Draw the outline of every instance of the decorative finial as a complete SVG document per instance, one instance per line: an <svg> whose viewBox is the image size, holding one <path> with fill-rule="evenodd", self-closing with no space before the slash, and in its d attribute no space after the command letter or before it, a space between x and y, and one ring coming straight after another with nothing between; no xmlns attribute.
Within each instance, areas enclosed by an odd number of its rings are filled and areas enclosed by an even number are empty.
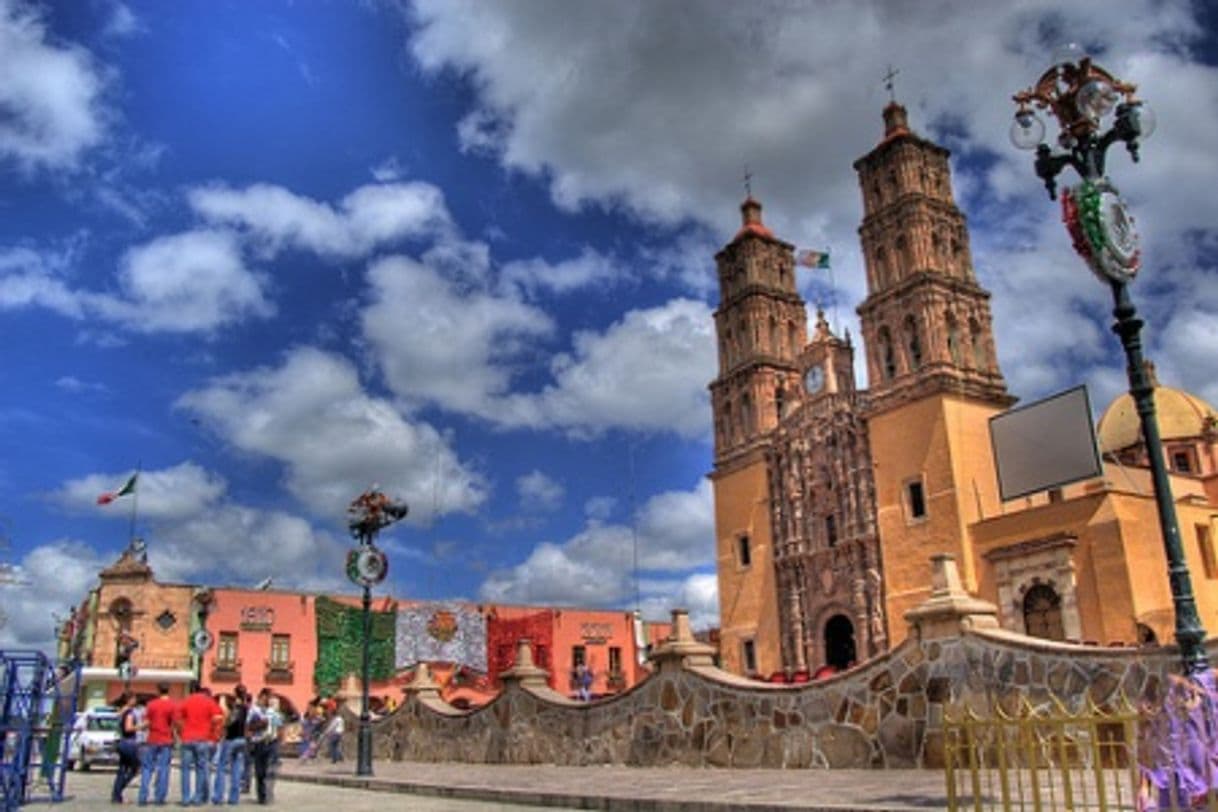
<svg viewBox="0 0 1218 812"><path fill-rule="evenodd" d="M894 104L896 101L895 96L894 83L893 81L900 71L896 69L895 70L891 64L889 64L887 72L884 77L884 85L890 95L890 101Z"/></svg>
<svg viewBox="0 0 1218 812"><path fill-rule="evenodd" d="M743 176L747 198L751 198L751 181L752 175L746 163L744 170L744 176Z"/></svg>

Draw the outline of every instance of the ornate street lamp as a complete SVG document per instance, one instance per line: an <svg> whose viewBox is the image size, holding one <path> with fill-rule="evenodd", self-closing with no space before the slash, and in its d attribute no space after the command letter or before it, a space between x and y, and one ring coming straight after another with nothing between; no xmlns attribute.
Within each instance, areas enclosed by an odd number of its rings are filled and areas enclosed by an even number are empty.
<svg viewBox="0 0 1218 812"><path fill-rule="evenodd" d="M1036 151L1035 172L1044 183L1051 199L1056 199L1056 177L1069 165L1082 178L1079 184L1062 190L1061 201L1064 221L1075 249L1098 277L1112 288L1115 303L1113 328L1125 350L1130 391L1138 410L1150 465L1175 611L1175 632L1186 674L1199 674L1210 668L1203 645L1205 631L1199 618L1183 550L1155 412L1153 387L1144 365L1140 336L1143 321L1138 318L1127 288L1141 265L1138 235L1127 206L1104 172L1106 150L1117 141L1123 143L1134 161L1138 161L1140 141L1152 135L1156 120L1151 110L1134 96L1136 87L1120 80L1095 63L1074 44L1059 52L1052 65L1031 88L1013 95L1018 106L1009 136L1016 147ZM1046 126L1034 109L1048 110L1059 124L1058 153L1044 142Z"/></svg>
<svg viewBox="0 0 1218 812"><path fill-rule="evenodd" d="M384 553L375 546L375 538L382 529L404 518L408 512L407 504L393 501L374 487L353 500L347 508L349 530L359 545L348 553L346 567L348 578L363 588L362 692L361 697L361 712L358 731L356 775L372 776L372 736L369 703L371 619L371 587L383 581L388 572L388 560Z"/></svg>

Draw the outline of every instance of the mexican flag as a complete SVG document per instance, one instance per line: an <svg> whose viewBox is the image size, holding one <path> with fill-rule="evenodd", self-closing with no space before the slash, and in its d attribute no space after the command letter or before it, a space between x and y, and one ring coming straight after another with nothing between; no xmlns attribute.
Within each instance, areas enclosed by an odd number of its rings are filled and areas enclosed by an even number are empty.
<svg viewBox="0 0 1218 812"><path fill-rule="evenodd" d="M828 269L830 260L829 251L803 250L798 253L796 260L798 265L814 269Z"/></svg>
<svg viewBox="0 0 1218 812"><path fill-rule="evenodd" d="M138 477L138 472L131 475L124 485L116 491L102 493L98 496L96 501L98 505L105 505L110 503L121 497L134 493Z"/></svg>

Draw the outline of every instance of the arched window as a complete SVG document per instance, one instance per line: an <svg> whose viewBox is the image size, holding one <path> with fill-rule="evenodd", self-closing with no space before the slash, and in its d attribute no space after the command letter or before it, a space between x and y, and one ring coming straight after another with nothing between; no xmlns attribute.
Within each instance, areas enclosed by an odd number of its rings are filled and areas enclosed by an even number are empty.
<svg viewBox="0 0 1218 812"><path fill-rule="evenodd" d="M116 626L119 631L127 632L131 631L134 611L131 601L124 597L120 597L112 602L109 609L109 613Z"/></svg>
<svg viewBox="0 0 1218 812"><path fill-rule="evenodd" d="M777 355L781 355L779 332L777 322L774 317L770 316L768 323L769 345L768 350L769 354Z"/></svg>
<svg viewBox="0 0 1218 812"><path fill-rule="evenodd" d="M922 365L922 350L918 326L915 317L911 315L906 317L904 326L906 346L908 353L910 371L919 369Z"/></svg>
<svg viewBox="0 0 1218 812"><path fill-rule="evenodd" d="M889 275L887 265L887 253L884 245L878 245L875 250L876 282L878 288L883 288L887 286L889 279Z"/></svg>
<svg viewBox="0 0 1218 812"><path fill-rule="evenodd" d="M914 269L914 263L912 254L909 247L909 242L904 234L897 237L895 244L895 249L897 253L897 260L904 269L906 274L911 273Z"/></svg>
<svg viewBox="0 0 1218 812"><path fill-rule="evenodd" d="M785 393L783 387L779 386L775 391L774 401L775 401L776 418L780 423L784 415L785 401Z"/></svg>
<svg viewBox="0 0 1218 812"><path fill-rule="evenodd" d="M751 398L747 392L741 396L740 408L741 416L741 426L744 438L751 437L754 431Z"/></svg>
<svg viewBox="0 0 1218 812"><path fill-rule="evenodd" d="M947 341L949 353L952 363L958 366L962 366L962 356L960 348L960 342L959 327L954 315L948 313L945 320L946 324Z"/></svg>
<svg viewBox="0 0 1218 812"><path fill-rule="evenodd" d="M788 345L792 354L798 353L802 348L798 346L798 341L796 328L793 322L789 321L787 323Z"/></svg>
<svg viewBox="0 0 1218 812"><path fill-rule="evenodd" d="M980 324L974 319L970 319L969 325L971 345L974 364L976 368L983 370L987 368L984 340Z"/></svg>
<svg viewBox="0 0 1218 812"><path fill-rule="evenodd" d="M1023 608L1025 631L1027 635L1044 639L1061 641L1065 639L1060 596L1050 585L1038 584L1030 588L1024 597Z"/></svg>
<svg viewBox="0 0 1218 812"><path fill-rule="evenodd" d="M888 328L885 326L880 328L877 335L880 372L883 380L891 380L896 374L895 354L893 350L891 337Z"/></svg>

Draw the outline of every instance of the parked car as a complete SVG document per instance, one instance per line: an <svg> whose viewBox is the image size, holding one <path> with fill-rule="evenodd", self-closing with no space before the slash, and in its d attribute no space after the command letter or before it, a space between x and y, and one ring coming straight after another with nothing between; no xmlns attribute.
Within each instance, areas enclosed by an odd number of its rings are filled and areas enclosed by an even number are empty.
<svg viewBox="0 0 1218 812"><path fill-rule="evenodd" d="M119 739L119 716L113 708L99 707L82 712L77 715L69 741L67 769L80 769L87 772L93 764L117 764L118 760L117 744Z"/></svg>

